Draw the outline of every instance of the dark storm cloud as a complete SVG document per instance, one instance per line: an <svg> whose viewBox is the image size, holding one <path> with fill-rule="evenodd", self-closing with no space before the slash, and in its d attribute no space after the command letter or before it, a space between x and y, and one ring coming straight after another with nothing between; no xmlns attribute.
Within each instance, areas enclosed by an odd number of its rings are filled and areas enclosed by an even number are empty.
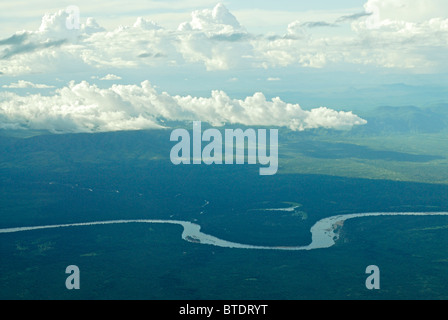
<svg viewBox="0 0 448 320"><path fill-rule="evenodd" d="M306 22L301 25L304 27L310 28L327 27L334 27L338 26L334 23L330 23L323 21L316 21L314 22Z"/></svg>
<svg viewBox="0 0 448 320"><path fill-rule="evenodd" d="M17 45L15 45L10 48L3 50L1 55L0 60L4 60L20 54L28 53L48 48L53 47L59 47L67 41L65 40L61 40L53 41L42 43L30 43L22 44L23 40ZM19 41L17 40L11 40L14 36L5 40L14 41Z"/></svg>
<svg viewBox="0 0 448 320"><path fill-rule="evenodd" d="M22 34L16 34L6 39L2 40L0 40L0 45L19 45L21 44L28 39L28 34L24 33Z"/></svg>
<svg viewBox="0 0 448 320"><path fill-rule="evenodd" d="M350 15L343 16L337 19L336 22L336 23L340 23L350 21L354 21L359 19L363 17L370 16L372 15L372 13L364 12L361 12L357 13Z"/></svg>
<svg viewBox="0 0 448 320"><path fill-rule="evenodd" d="M247 40L251 38L252 37L248 34L244 33L234 33L232 34L221 34L213 35L213 36L209 38L213 40L220 41L235 42Z"/></svg>
<svg viewBox="0 0 448 320"><path fill-rule="evenodd" d="M302 23L303 28L304 27L310 28L327 27L336 27L340 24L345 22L349 22L357 20L363 17L370 16L372 15L372 13L364 12L360 12L354 14L342 16L338 18L335 22L317 21L313 21Z"/></svg>

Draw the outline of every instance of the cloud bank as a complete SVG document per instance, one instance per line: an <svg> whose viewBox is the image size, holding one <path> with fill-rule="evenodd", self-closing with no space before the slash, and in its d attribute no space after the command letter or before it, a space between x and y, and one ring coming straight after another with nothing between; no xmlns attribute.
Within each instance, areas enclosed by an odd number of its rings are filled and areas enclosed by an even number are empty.
<svg viewBox="0 0 448 320"><path fill-rule="evenodd" d="M24 96L9 92L0 92L0 129L32 129L47 130L57 133L80 132L97 132L162 128L165 120L190 121L200 120L216 126L221 126L227 123L233 124L288 127L292 130L301 131L308 129L321 128L345 130L357 125L362 125L367 122L350 112L340 112L323 107L308 111L302 109L300 105L283 102L279 97L268 101L262 93L257 93L242 100L230 98L224 91L213 91L210 97L172 96L164 92L159 94L147 80L138 85L116 85L103 89L84 81L77 84L73 82L66 87L56 89L54 95L44 96L40 94L32 94Z"/></svg>
<svg viewBox="0 0 448 320"><path fill-rule="evenodd" d="M94 70L112 68L139 68L155 66L175 66L200 65L209 71L238 69L242 68L261 69L280 67L299 67L318 68L346 64L375 66L423 72L438 72L447 67L444 53L448 53L448 6L445 0L368 0L364 6L365 12L349 13L331 21L285 21L285 33L278 35L258 35L250 33L224 5L220 4L211 9L197 10L192 13L191 20L182 22L176 30L166 29L149 19L140 16L132 26L120 26L113 30L105 30L92 18L85 19L78 29L68 30L65 21L71 16L63 10L43 17L40 27L34 31L22 31L0 41L0 73L7 75L20 75L41 72L80 70ZM336 32L345 26L344 32Z"/></svg>

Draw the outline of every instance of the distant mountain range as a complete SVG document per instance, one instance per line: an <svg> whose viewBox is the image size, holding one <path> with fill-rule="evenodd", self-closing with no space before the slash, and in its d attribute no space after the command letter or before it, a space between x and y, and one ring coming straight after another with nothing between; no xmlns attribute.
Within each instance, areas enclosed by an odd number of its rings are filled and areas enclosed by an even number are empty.
<svg viewBox="0 0 448 320"><path fill-rule="evenodd" d="M368 110L363 114L359 115L368 121L367 125L357 127L352 130L355 133L371 134L408 133L438 133L448 131L448 104L439 104L425 108L421 108L413 106L405 106L399 107L383 106Z"/></svg>

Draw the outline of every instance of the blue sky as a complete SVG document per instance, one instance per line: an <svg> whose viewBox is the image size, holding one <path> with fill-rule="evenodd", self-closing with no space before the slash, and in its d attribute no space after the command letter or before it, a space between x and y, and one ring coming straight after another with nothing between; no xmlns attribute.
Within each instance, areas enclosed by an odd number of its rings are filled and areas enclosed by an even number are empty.
<svg viewBox="0 0 448 320"><path fill-rule="evenodd" d="M348 113L380 105L413 105L424 106L447 101L448 75L448 3L444 0L433 0L257 1L212 1L206 0L184 1L126 1L75 1L80 13L80 27L68 29L66 21L74 16L65 10L74 1L20 1L0 4L0 125L5 128L41 128L57 131L103 131L157 127L162 125L160 119L209 121L216 124L230 122L285 126L298 130L322 126L330 128L348 128L363 122ZM279 114L271 114L271 110L277 110Z"/></svg>

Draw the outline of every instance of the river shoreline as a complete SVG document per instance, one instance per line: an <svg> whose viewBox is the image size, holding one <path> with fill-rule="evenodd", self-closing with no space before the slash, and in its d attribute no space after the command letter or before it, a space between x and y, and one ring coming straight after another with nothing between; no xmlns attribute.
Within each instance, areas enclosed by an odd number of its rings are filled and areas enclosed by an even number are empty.
<svg viewBox="0 0 448 320"><path fill-rule="evenodd" d="M237 243L224 240L201 232L201 226L192 222L171 220L152 220L148 219L132 220L123 220L103 221L80 223L41 226L10 228L0 229L0 234L21 232L37 230L74 227L93 226L119 224L146 223L151 224L168 224L181 225L184 229L182 233L182 239L192 243L209 245L227 248L240 249L263 250L300 251L308 250L325 249L334 246L340 235L336 232L337 226L341 227L345 221L356 218L386 216L448 216L448 212L389 212L379 212L377 213L359 213L334 216L322 219L315 223L311 229L312 239L311 243L306 246L293 246L289 247L281 246L260 246Z"/></svg>

